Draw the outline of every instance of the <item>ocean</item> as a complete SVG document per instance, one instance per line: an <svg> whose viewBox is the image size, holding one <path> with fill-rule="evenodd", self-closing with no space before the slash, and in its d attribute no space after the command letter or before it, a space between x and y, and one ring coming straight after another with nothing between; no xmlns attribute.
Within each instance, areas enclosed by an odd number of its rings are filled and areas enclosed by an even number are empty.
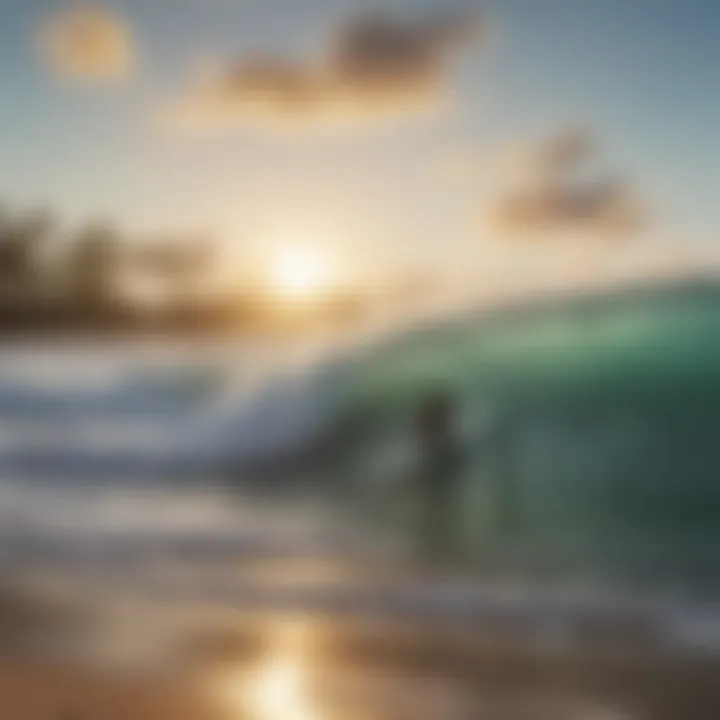
<svg viewBox="0 0 720 720"><path fill-rule="evenodd" d="M78 597L104 608L134 601L168 607L335 613L360 615L471 618L506 607L508 597L535 598L522 612L542 616L549 600L585 607L616 600L627 607L664 605L669 625L687 639L699 632L689 619L703 617L702 634L710 645L718 626L716 608L720 551L720 444L720 285L704 280L610 294L554 299L439 321L365 344L298 351L237 342L170 343L84 342L6 344L0 355L0 563L5 590L42 599ZM437 578L413 567L418 492L413 485L412 417L418 401L439 388L452 395L460 411L464 467L457 519L462 543L455 562ZM512 522L500 510L503 488L512 487Z"/></svg>

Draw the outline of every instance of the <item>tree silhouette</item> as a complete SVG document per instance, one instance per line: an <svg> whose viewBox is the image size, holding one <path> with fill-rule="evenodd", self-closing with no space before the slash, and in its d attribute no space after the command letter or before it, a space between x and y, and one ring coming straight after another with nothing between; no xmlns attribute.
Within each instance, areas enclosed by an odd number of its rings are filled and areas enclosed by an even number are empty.
<svg viewBox="0 0 720 720"><path fill-rule="evenodd" d="M141 270L150 275L163 290L166 308L172 317L194 315L200 310L201 297L214 265L216 256L215 247L206 239L190 240L163 240L148 243L139 251L139 262Z"/></svg>
<svg viewBox="0 0 720 720"><path fill-rule="evenodd" d="M0 209L0 290L6 303L12 304L16 307L37 300L38 291L45 286L42 279L44 269L41 263L41 250L53 227L52 217L45 211L37 211L19 217L13 216L4 209Z"/></svg>
<svg viewBox="0 0 720 720"><path fill-rule="evenodd" d="M216 271L222 259L215 244L207 237L173 235L130 242L111 224L99 222L86 225L73 235L60 237L54 217L46 211L14 212L0 205L0 330L14 332L89 329L100 331L127 330L170 332L260 331L275 330L281 332L303 330L317 326L345 326L361 320L366 304L362 295L349 288L310 304L301 311L284 312L271 294L259 292L252 279L240 280L231 287L221 287Z"/></svg>
<svg viewBox="0 0 720 720"><path fill-rule="evenodd" d="M65 271L68 299L75 313L81 317L98 318L118 310L121 306L120 283L123 261L123 253L117 232L108 225L98 223L85 228L73 243L66 258Z"/></svg>

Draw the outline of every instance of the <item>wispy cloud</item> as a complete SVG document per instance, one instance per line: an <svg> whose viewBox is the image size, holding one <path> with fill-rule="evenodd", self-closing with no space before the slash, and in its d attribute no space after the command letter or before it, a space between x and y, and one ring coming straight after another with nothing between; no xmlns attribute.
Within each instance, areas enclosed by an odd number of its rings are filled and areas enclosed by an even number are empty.
<svg viewBox="0 0 720 720"><path fill-rule="evenodd" d="M596 138L586 129L572 127L561 130L548 139L512 153L506 160L500 186L487 208L487 216L491 227L504 234L530 236L565 232L601 234L614 237L625 236L641 229L647 220L646 212L632 184L607 172L596 170L595 163L598 154Z"/></svg>
<svg viewBox="0 0 720 720"><path fill-rule="evenodd" d="M445 95L446 75L459 50L478 36L482 26L476 17L457 13L448 13L428 20L408 22L383 14L364 15L353 19L340 28L314 62L302 62L271 56L240 57L219 67L217 71L190 85L172 108L175 116L201 126L232 124L252 120L297 123L333 120L361 120L411 114L441 105Z"/></svg>
<svg viewBox="0 0 720 720"><path fill-rule="evenodd" d="M121 17L103 6L91 4L78 4L66 8L43 22L39 30L38 41L44 58L51 71L63 77L87 80L102 80L115 79L126 75L133 66L135 53L130 28Z"/></svg>

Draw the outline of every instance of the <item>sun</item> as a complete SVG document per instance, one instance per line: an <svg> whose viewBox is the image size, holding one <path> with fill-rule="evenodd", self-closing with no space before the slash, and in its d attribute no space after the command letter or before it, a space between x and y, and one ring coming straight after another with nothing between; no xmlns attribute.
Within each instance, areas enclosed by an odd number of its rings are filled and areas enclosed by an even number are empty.
<svg viewBox="0 0 720 720"><path fill-rule="evenodd" d="M328 258L318 251L309 247L293 246L288 246L277 252L270 265L270 275L269 280L273 290L283 296L293 298L303 298L316 297L329 289L332 281L332 269Z"/></svg>

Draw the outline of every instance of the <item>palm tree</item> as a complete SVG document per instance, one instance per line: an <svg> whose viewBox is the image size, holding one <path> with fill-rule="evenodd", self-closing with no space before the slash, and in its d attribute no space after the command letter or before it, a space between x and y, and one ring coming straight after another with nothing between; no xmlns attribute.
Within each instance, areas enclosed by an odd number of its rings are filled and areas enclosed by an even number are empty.
<svg viewBox="0 0 720 720"><path fill-rule="evenodd" d="M179 314L184 315L199 308L202 292L205 287L215 261L216 254L214 246L207 240L202 239L194 241L179 241L165 240L149 243L140 251L138 260L141 269L148 273L162 287L167 307L173 315Z"/></svg>
<svg viewBox="0 0 720 720"><path fill-rule="evenodd" d="M123 260L123 253L117 232L109 225L98 223L85 228L74 241L66 258L65 270L68 298L75 312L81 317L97 317L120 309L123 304L119 289L120 278Z"/></svg>
<svg viewBox="0 0 720 720"><path fill-rule="evenodd" d="M37 302L46 288L44 267L41 260L41 253L44 244L50 235L54 224L51 215L44 211L35 211L19 217L11 215L4 209L0 209L0 291L6 303L13 303L16 307Z"/></svg>

